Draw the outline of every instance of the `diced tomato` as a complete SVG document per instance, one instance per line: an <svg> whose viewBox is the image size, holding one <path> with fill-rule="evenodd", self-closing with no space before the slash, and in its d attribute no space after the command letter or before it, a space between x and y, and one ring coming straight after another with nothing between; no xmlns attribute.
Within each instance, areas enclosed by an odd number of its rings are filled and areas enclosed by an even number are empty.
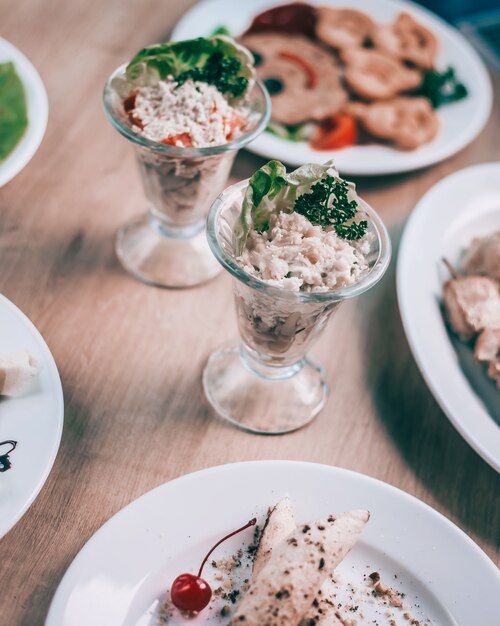
<svg viewBox="0 0 500 626"><path fill-rule="evenodd" d="M176 146L180 143L182 147L192 147L192 143L191 138L189 133L185 132L174 135L168 136L161 140L162 144Z"/></svg>
<svg viewBox="0 0 500 626"><path fill-rule="evenodd" d="M134 90L124 99L123 104L124 109L127 114L131 124L140 128L143 129L144 127L141 119L134 115L133 111L134 111L137 94L137 90Z"/></svg>
<svg viewBox="0 0 500 626"><path fill-rule="evenodd" d="M124 109L127 113L134 109L137 95L137 91L134 90L124 99L123 104Z"/></svg>
<svg viewBox="0 0 500 626"><path fill-rule="evenodd" d="M306 74L307 78L307 88L314 88L317 84L318 77L316 72L313 66L308 62L297 54L291 52L285 51L279 52L279 57L286 60L293 62L298 65L303 69Z"/></svg>
<svg viewBox="0 0 500 626"><path fill-rule="evenodd" d="M139 118L133 115L134 114L130 112L129 115L129 119L132 125L134 125L143 130L144 126L142 120Z"/></svg>
<svg viewBox="0 0 500 626"><path fill-rule="evenodd" d="M242 129L246 123L246 118L242 116L235 112L233 112L231 117L228 123L229 123L230 130L226 135L226 139L230 140L234 138L235 131Z"/></svg>
<svg viewBox="0 0 500 626"><path fill-rule="evenodd" d="M331 150L346 147L355 144L357 137L357 131L355 119L351 115L344 113L340 113L324 120L310 142L312 148L318 150Z"/></svg>

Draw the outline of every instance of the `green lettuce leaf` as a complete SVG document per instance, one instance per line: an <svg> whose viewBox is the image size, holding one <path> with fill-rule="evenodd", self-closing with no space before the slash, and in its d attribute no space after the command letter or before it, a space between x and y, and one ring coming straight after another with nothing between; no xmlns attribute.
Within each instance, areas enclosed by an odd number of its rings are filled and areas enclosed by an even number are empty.
<svg viewBox="0 0 500 626"><path fill-rule="evenodd" d="M288 187L286 176L286 169L284 165L278 161L272 160L255 172L250 179L249 184L244 197L242 211L242 222L247 227L252 227L259 231L263 231L267 228L270 216L277 206L281 206L285 200Z"/></svg>
<svg viewBox="0 0 500 626"><path fill-rule="evenodd" d="M27 106L24 88L12 62L0 63L0 160L4 159L14 148L20 140L24 133L28 125Z"/></svg>
<svg viewBox="0 0 500 626"><path fill-rule="evenodd" d="M313 185L327 175L338 177L338 173L332 160L322 164L306 164L289 173L281 162L272 160L256 171L250 179L242 204L241 222L235 233L237 253L241 253L246 241L248 231L252 228L259 232L267 230L271 216L280 212L293 212L296 198L303 194L309 193Z"/></svg>
<svg viewBox="0 0 500 626"><path fill-rule="evenodd" d="M181 83L188 79L199 80L214 85L223 93L235 100L244 96L251 87L255 79L255 73L252 55L242 46L226 35L215 35L208 38L199 38L190 40L158 44L147 47L138 52L126 68L127 81L135 86L153 85L171 75Z"/></svg>

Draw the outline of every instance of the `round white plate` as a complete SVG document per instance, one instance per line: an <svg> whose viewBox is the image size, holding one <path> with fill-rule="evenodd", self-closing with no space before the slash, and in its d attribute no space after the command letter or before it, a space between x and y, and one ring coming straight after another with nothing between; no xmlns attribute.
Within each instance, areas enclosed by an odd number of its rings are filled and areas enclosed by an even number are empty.
<svg viewBox="0 0 500 626"><path fill-rule="evenodd" d="M48 116L48 102L46 92L40 76L32 64L20 51L7 41L0 37L0 63L12 61L23 84L26 96L28 113L28 126L22 138L12 151L4 160L0 160L0 187L6 184L24 168L36 152L41 142L45 132Z"/></svg>
<svg viewBox="0 0 500 626"><path fill-rule="evenodd" d="M500 577L493 563L466 535L444 517L418 500L391 486L363 475L330 466L291 461L257 461L220 466L190 474L154 489L126 507L103 526L86 544L67 571L54 597L45 626L152 626L155 622L153 611L158 600L178 574L195 569L210 546L228 532L242 525L255 514L263 521L268 507L287 493L294 503L298 521L306 521L344 510L367 508L371 513L371 518L364 531L361 539L339 568L343 580L360 581L375 569L405 593L408 604L420 605L413 614L432 620L433 626L474 624L480 613L482 624L494 624L497 617ZM213 559L228 556L247 543L241 534L219 548ZM203 612L189 624L225 625L215 610ZM203 572L210 583L214 572L210 567ZM168 623L174 626L187 622L176 619ZM407 626L409 621L402 619L397 622Z"/></svg>
<svg viewBox="0 0 500 626"><path fill-rule="evenodd" d="M500 229L500 162L477 165L454 173L441 181L425 194L411 214L402 237L397 267L397 290L400 312L408 341L420 371L442 409L463 437L491 466L500 472L500 392L487 377L483 367L473 361L473 350L448 332L441 309L442 283L450 277L441 260L445 256L453 265L459 265L461 254L475 236L488 234Z"/></svg>
<svg viewBox="0 0 500 626"><path fill-rule="evenodd" d="M458 152L472 141L480 132L488 119L492 104L492 89L487 72L478 55L460 33L434 14L415 4L396 0L311 0L310 4L338 6L347 6L365 11L381 22L389 22L400 11L410 12L423 24L430 28L441 41L437 67L444 68L452 64L469 90L469 96L461 101L443 107L438 110L441 126L438 136L431 142L414 151L403 151L380 145L357 146L335 151L318 151L311 149L306 142L289 142L266 132L249 145L248 149L266 158L278 159L290 164L299 165L308 162L324 162L331 158L335 159L337 166L342 173L354 175L373 175L388 174L413 170L436 163ZM174 30L171 38L177 40L209 35L218 26L225 25L236 37L250 25L253 16L270 6L284 4L284 1L256 0L238 3L233 0L204 0L196 5L184 15Z"/></svg>
<svg viewBox="0 0 500 626"><path fill-rule="evenodd" d="M49 349L38 331L26 316L4 296L0 295L0 352L27 350L40 362L41 368L36 385L31 392L20 398L0 398L0 441L12 439L19 443L10 456L12 468L0 474L0 538L10 530L26 511L41 489L52 467L59 447L64 417L62 388L57 368Z"/></svg>

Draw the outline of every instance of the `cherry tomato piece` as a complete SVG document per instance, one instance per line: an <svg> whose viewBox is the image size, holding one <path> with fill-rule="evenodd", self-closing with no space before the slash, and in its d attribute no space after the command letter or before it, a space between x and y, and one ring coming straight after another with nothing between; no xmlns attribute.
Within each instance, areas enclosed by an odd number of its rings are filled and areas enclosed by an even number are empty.
<svg viewBox="0 0 500 626"><path fill-rule="evenodd" d="M330 150L343 148L355 144L357 139L357 129L355 120L351 115L344 113L339 113L322 122L317 132L310 142L312 148L318 150Z"/></svg>
<svg viewBox="0 0 500 626"><path fill-rule="evenodd" d="M166 137L160 141L166 145L178 146L177 145L179 141L182 147L192 147L192 142L189 133L182 133Z"/></svg>
<svg viewBox="0 0 500 626"><path fill-rule="evenodd" d="M235 132L242 129L245 125L247 121L245 117L242 116L235 112L234 112L231 117L229 121L229 125L230 129L227 135L226 134L226 139L231 140L235 138Z"/></svg>

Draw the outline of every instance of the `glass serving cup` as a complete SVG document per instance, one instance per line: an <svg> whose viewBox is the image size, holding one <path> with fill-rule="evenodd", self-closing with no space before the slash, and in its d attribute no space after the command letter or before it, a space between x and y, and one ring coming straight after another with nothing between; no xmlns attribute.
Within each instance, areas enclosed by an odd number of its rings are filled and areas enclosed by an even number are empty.
<svg viewBox="0 0 500 626"><path fill-rule="evenodd" d="M265 434L280 434L296 430L311 421L324 406L328 392L322 369L305 355L324 329L332 314L344 300L360 295L375 285L382 277L388 266L391 254L390 238L382 221L372 208L361 200L361 208L367 215L372 236L367 269L354 285L327 292L294 292L268 284L248 274L238 265L234 249L234 229L240 218L243 197L248 184L248 179L228 188L215 201L208 214L207 231L209 244L219 263L232 275L241 342L224 347L211 355L203 372L203 384L206 395L213 408L227 420L248 431Z"/></svg>
<svg viewBox="0 0 500 626"><path fill-rule="evenodd" d="M258 80L253 87L246 105L248 121L244 134L234 140L218 146L199 148L187 148L165 145L140 136L129 126L123 106L123 98L114 90L113 81L125 78L125 64L114 71L106 83L103 96L105 114L116 130L130 141L134 149L148 205L147 213L125 225L118 232L115 246L117 255L125 269L141 281L161 287L189 287L208 281L222 270L208 248L205 231L206 215L211 204L224 187L237 152L261 133L269 121L271 106L267 91Z"/></svg>

